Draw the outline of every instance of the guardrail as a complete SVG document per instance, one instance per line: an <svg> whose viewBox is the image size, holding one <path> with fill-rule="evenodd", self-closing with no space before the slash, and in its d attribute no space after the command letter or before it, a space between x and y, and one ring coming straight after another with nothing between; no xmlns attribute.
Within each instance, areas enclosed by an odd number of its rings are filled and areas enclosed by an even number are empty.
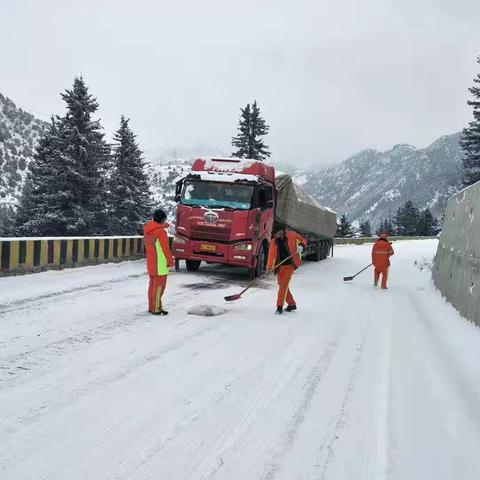
<svg viewBox="0 0 480 480"><path fill-rule="evenodd" d="M133 259L144 257L144 251L143 236L127 236L123 237L113 236L111 237L63 237L41 238L0 238L0 276L20 274L50 269L57 269Z"/></svg>
<svg viewBox="0 0 480 480"><path fill-rule="evenodd" d="M376 241L379 237L361 237L357 238L334 238L334 245L344 245L357 244L359 245L367 243L372 243ZM388 237L389 241L393 242L401 240L411 240L434 239L439 239L435 236L392 236Z"/></svg>

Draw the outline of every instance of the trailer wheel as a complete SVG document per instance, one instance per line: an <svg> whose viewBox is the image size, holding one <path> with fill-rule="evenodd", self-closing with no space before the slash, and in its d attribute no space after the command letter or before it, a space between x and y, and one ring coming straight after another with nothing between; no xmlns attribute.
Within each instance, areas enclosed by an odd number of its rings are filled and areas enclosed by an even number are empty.
<svg viewBox="0 0 480 480"><path fill-rule="evenodd" d="M198 271L199 267L200 267L201 261L199 260L186 260L186 267L187 271L194 272Z"/></svg>

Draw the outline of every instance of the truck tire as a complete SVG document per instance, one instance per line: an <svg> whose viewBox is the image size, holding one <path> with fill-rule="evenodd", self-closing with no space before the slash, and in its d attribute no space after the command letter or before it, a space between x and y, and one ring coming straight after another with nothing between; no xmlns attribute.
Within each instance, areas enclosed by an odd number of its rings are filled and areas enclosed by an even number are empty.
<svg viewBox="0 0 480 480"><path fill-rule="evenodd" d="M259 254L258 254L256 263L255 272L255 276L259 277L263 275L265 273L266 261L266 253L264 245L263 244L260 248Z"/></svg>
<svg viewBox="0 0 480 480"><path fill-rule="evenodd" d="M313 261L317 262L321 260L322 258L322 252L323 242L319 242L315 247L315 250L313 256Z"/></svg>
<svg viewBox="0 0 480 480"><path fill-rule="evenodd" d="M180 261L177 257L175 260L175 270L177 273L180 269Z"/></svg>
<svg viewBox="0 0 480 480"><path fill-rule="evenodd" d="M199 267L200 267L201 261L199 260L186 260L186 265L187 271L194 272L198 271Z"/></svg>

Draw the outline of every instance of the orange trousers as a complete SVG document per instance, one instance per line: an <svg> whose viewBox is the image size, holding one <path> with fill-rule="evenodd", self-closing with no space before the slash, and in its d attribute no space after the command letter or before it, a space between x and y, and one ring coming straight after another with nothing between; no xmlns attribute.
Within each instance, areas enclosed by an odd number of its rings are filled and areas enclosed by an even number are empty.
<svg viewBox="0 0 480 480"><path fill-rule="evenodd" d="M289 284L294 270L294 265L281 265L278 269L277 275L277 279L279 287L277 299L277 306L282 308L286 300L287 305L295 305L295 301L293 296L289 288Z"/></svg>
<svg viewBox="0 0 480 480"><path fill-rule="evenodd" d="M374 272L374 278L375 284L377 284L381 275L382 275L381 288L387 288L388 272L389 267L379 268L375 267Z"/></svg>
<svg viewBox="0 0 480 480"><path fill-rule="evenodd" d="M151 312L159 312L163 310L162 305L162 297L165 290L166 285L167 281L167 275L158 276L150 275L150 278L148 290L148 302L149 306L148 311Z"/></svg>

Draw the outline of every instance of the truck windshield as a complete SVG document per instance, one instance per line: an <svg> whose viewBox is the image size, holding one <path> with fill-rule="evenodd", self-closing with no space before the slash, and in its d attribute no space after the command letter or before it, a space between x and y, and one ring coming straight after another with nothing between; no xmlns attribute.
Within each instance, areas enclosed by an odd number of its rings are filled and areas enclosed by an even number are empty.
<svg viewBox="0 0 480 480"><path fill-rule="evenodd" d="M186 180L181 197L181 204L190 205L223 208L221 207L247 210L251 208L254 187L251 185L204 181Z"/></svg>

